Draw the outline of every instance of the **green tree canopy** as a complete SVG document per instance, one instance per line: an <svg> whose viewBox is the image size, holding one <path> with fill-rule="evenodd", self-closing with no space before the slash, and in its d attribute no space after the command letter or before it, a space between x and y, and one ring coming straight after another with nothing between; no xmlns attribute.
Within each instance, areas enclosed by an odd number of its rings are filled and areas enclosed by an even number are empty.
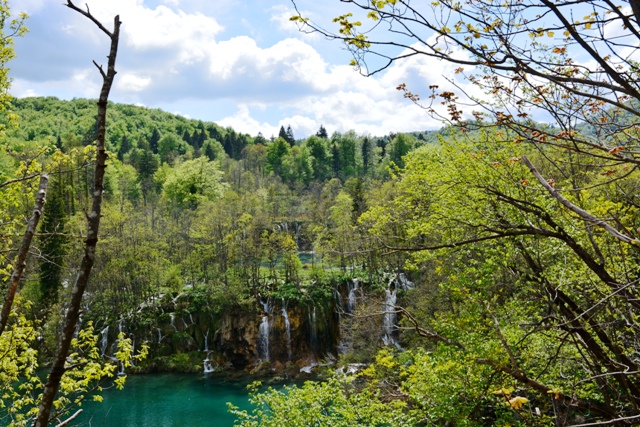
<svg viewBox="0 0 640 427"><path fill-rule="evenodd" d="M183 162L175 167L167 177L163 186L163 194L171 203L179 207L183 207L196 208L203 200L212 200L221 196L222 192L226 186L222 181L222 173L219 168L217 162L213 162L201 156L200 158Z"/></svg>

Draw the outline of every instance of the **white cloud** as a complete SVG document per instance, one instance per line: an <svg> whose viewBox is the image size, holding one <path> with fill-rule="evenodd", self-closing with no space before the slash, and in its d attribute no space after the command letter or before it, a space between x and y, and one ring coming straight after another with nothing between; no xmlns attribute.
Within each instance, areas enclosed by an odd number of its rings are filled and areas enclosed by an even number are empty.
<svg viewBox="0 0 640 427"><path fill-rule="evenodd" d="M289 32L289 17L295 12L285 5L268 8L265 22L263 3L239 6L233 19L213 8L215 15L179 10L193 4L176 0L155 1L161 5L150 7L148 0L89 0L91 11L109 27L115 13L120 14L123 32L118 61L118 72L112 97L112 101L142 103L154 108L162 106L168 111L179 111L181 115L212 121L254 135L261 131L265 137L277 135L280 125L291 125L297 138L302 138L315 133L322 123L330 132L352 130L378 135L400 131L421 130L440 127L440 123L406 99L395 88L401 83L407 83L409 89L426 97L429 84L440 84L442 91L449 87L441 76L452 76L455 66L423 56L417 56L393 64L384 72L368 78L361 76L345 63L338 44L326 45L323 40L308 40L301 35L278 39L278 29ZM22 72L34 74L33 83L15 76L14 94L18 96L34 93L64 97L96 97L99 92L100 76L89 62L105 48L104 35L83 17L66 11L64 7L57 5L61 18L49 20L46 8L41 15L42 25L56 26L58 33L63 25L71 27L73 37L67 37L65 43L74 43L73 52L87 52L88 58L81 57L75 70L69 63L78 55L69 55L69 48L64 52L66 60L57 62L56 77L42 73L36 75L31 70L47 69L39 64L41 55L31 54ZM239 35L243 18L250 22L257 34ZM50 51L55 45L41 43L42 49L55 58L62 58L61 53ZM231 30L224 40L222 23ZM265 26L273 33L265 37Z"/></svg>
<svg viewBox="0 0 640 427"><path fill-rule="evenodd" d="M286 118L280 121L278 128L279 133L279 126L285 126L283 127L291 126L295 139L300 139L316 133L320 127L320 123L318 123L315 119L298 114L291 117Z"/></svg>
<svg viewBox="0 0 640 427"><path fill-rule="evenodd" d="M183 112L178 111L174 111L172 114L184 117L187 119L191 119L190 115L182 113Z"/></svg>
<svg viewBox="0 0 640 427"><path fill-rule="evenodd" d="M93 69L85 69L83 70L79 70L73 73L70 84L76 87L80 88L80 97L92 98L96 98L100 91L101 85L97 81L95 77L97 71Z"/></svg>
<svg viewBox="0 0 640 427"><path fill-rule="evenodd" d="M298 40L289 38L285 39L266 49L258 47L254 39L242 35L217 44L210 53L209 61L210 61L209 69L213 77L225 80L243 78L250 76L262 80L276 80L309 84L313 87L317 82L313 77L323 73L327 65L317 52L310 46Z"/></svg>
<svg viewBox="0 0 640 427"><path fill-rule="evenodd" d="M119 76L119 77L116 81L116 85L118 89L124 91L128 91L139 92L145 89L151 82L151 78L147 77L141 77L131 73L127 73Z"/></svg>
<svg viewBox="0 0 640 427"><path fill-rule="evenodd" d="M249 106L245 104L239 104L238 110L235 114L216 121L218 125L225 127L231 127L238 132L247 133L251 135L257 135L260 131L265 137L269 138L272 135L277 136L279 131L279 126L274 126L267 123L260 123L251 116Z"/></svg>
<svg viewBox="0 0 640 427"><path fill-rule="evenodd" d="M27 89L22 95L24 97L35 97L40 95L34 90L32 89Z"/></svg>
<svg viewBox="0 0 640 427"><path fill-rule="evenodd" d="M115 15L119 15L122 22L121 33L121 42L125 45L139 51L158 50L172 51L174 57L178 58L180 62L191 63L201 60L211 45L215 43L215 37L224 30L214 17L208 16L198 12L192 13L187 13L181 10L173 10L163 4L153 8L147 7L142 0L111 0L102 2L92 2L89 9L97 18L106 23L110 23ZM164 2L172 6L178 6L179 0L171 0ZM85 18L78 16L77 21Z"/></svg>
<svg viewBox="0 0 640 427"><path fill-rule="evenodd" d="M297 14L295 9L283 4L278 5L274 6L270 9L271 15L270 21L276 23L279 29L286 32L297 33L299 32L298 25L294 22L290 20L291 17Z"/></svg>

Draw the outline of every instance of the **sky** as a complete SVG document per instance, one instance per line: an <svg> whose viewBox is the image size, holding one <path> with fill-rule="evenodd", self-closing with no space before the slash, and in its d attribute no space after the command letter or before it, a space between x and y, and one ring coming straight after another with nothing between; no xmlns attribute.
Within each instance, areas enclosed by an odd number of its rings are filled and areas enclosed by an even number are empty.
<svg viewBox="0 0 640 427"><path fill-rule="evenodd" d="M85 0L77 6L87 4L91 12L109 28L113 28L113 17L118 13L122 22L120 43L116 68L118 72L110 98L114 102L142 105L195 119L214 122L254 136L260 132L266 137L277 136L280 126L291 126L296 138L304 138L316 132L322 124L329 133L353 130L357 133L380 136L395 132L421 131L441 128L442 124L405 98L395 87L404 82L414 93L427 92L427 87L437 83L443 90L449 85L442 76L451 76L456 66L425 57L415 57L396 63L383 72L370 77L363 76L348 65L351 57L339 42L327 40L316 34L303 34L289 18L295 14L290 0ZM19 98L30 96L54 96L61 99L97 98L102 80L92 61L105 65L109 39L84 17L64 6L64 0L12 0L12 12L27 12L29 33L15 42L17 58L9 64L12 81L11 94ZM303 14L331 29L331 19L342 12L338 0L297 0L297 5Z"/></svg>

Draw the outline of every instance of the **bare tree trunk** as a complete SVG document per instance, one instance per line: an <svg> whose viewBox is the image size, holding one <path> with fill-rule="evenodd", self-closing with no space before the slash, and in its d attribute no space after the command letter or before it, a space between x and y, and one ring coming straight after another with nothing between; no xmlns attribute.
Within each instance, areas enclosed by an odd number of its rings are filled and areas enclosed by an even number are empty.
<svg viewBox="0 0 640 427"><path fill-rule="evenodd" d="M116 73L115 68L119 36L120 23L119 16L114 17L114 27L113 32L106 29L90 12L88 6L86 12L74 5L71 0L67 0L66 6L83 15L89 19L108 35L111 41L107 72L94 61L95 64L103 78L103 83L98 102L97 147L97 151L91 212L86 215L87 223L87 235L85 241L84 254L66 315L58 349L44 390L37 417L34 424L35 427L47 427L53 403L60 385L60 381L66 370L65 363L69 352L70 346L77 324L82 298L86 288L94 261L101 215L101 209L103 194L103 183L106 165L107 155L105 148L106 120L107 105L109 93Z"/></svg>
<svg viewBox="0 0 640 427"><path fill-rule="evenodd" d="M25 267L26 260L31 243L44 208L48 183L48 175L44 174L40 176L40 181L33 212L24 235L17 255L15 268L12 273L7 291L5 295L3 307L0 316L0 336L3 333L8 321L15 295Z"/></svg>

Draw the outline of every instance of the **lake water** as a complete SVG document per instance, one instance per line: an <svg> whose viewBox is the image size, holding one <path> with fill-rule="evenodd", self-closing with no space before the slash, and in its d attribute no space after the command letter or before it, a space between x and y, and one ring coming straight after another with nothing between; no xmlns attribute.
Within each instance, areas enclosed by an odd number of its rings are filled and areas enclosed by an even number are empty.
<svg viewBox="0 0 640 427"><path fill-rule="evenodd" d="M128 376L124 390L109 389L102 393L104 399L102 403L92 402L85 402L82 407L84 413L72 424L95 427L232 427L236 418L228 413L226 403L230 402L242 409L250 409L246 381L226 381L219 377L212 377L196 374L150 374Z"/></svg>

